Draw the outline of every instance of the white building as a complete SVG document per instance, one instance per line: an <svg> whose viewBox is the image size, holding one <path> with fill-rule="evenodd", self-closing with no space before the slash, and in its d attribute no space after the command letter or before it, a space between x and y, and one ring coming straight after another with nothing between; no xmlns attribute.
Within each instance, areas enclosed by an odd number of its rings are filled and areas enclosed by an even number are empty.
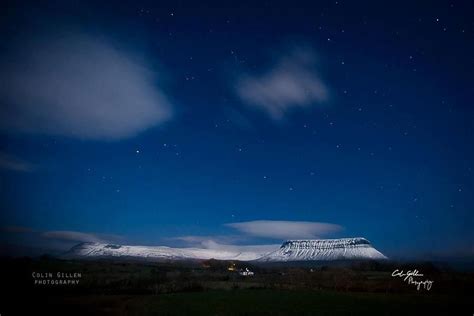
<svg viewBox="0 0 474 316"><path fill-rule="evenodd" d="M239 271L239 275L244 276L253 276L254 274L254 272L249 270L248 268L244 268L246 269L244 270Z"/></svg>

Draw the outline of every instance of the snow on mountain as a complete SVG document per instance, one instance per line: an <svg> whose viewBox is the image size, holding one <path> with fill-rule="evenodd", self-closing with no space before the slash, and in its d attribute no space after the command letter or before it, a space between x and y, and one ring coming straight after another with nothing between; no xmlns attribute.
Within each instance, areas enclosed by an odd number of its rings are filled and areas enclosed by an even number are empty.
<svg viewBox="0 0 474 316"><path fill-rule="evenodd" d="M131 246L110 244L85 242L75 246L63 256L66 258L90 258L111 257L134 258L156 260L178 260L201 259L235 260L248 261L260 258L264 253L257 250L242 251L230 246L228 250L222 249L186 248L174 248L162 246Z"/></svg>
<svg viewBox="0 0 474 316"><path fill-rule="evenodd" d="M262 256L258 261L267 262L311 261L353 260L371 259L373 260L388 259L384 255L374 248L372 246L369 241L364 238L344 238L340 239L301 240L290 240L283 243L280 249Z"/></svg>
<svg viewBox="0 0 474 316"><path fill-rule="evenodd" d="M371 259L378 260L387 258L373 247L369 241L363 238L345 238L343 239L309 240L290 240L283 243L279 249L271 250L267 247L245 246L241 247L235 246L221 247L217 249L191 248L174 248L162 246L132 246L85 242L75 246L63 256L67 258L131 258L153 260L179 260L206 259L231 260L269 262L314 261L347 260Z"/></svg>

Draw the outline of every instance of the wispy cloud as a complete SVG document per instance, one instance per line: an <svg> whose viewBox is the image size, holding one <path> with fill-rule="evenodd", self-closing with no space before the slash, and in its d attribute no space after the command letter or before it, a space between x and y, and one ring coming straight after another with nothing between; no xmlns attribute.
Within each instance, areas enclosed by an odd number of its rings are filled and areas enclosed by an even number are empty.
<svg viewBox="0 0 474 316"><path fill-rule="evenodd" d="M144 62L139 62L121 48L116 47L103 39L81 34L62 36L50 36L30 41L29 44L11 49L11 54L2 58L0 78L0 125L4 129L26 132L50 134L74 137L84 139L113 140L131 137L146 129L164 122L172 117L172 107L162 90L157 85L155 72Z"/></svg>
<svg viewBox="0 0 474 316"><path fill-rule="evenodd" d="M329 93L327 86L323 81L315 66L316 54L312 50L305 48L300 48L293 51L280 59L273 67L263 74L247 74L240 77L237 81L235 89L237 94L243 102L250 106L266 111L273 119L278 120L283 119L286 113L293 108L306 108L316 104L320 104L328 99Z"/></svg>
<svg viewBox="0 0 474 316"><path fill-rule="evenodd" d="M271 244L245 245L227 244L221 243L217 241L212 240L208 240L202 244L202 247L206 249L211 249L228 251L243 252L259 252L264 253L276 250L282 245L280 244Z"/></svg>
<svg viewBox="0 0 474 316"><path fill-rule="evenodd" d="M24 172L29 172L33 170L34 169L34 165L30 163L16 157L3 153L0 152L0 168L10 170Z"/></svg>
<svg viewBox="0 0 474 316"><path fill-rule="evenodd" d="M29 227L21 226L4 226L3 228L2 226L2 231L10 233L34 233L37 232L33 229Z"/></svg>
<svg viewBox="0 0 474 316"><path fill-rule="evenodd" d="M47 231L36 229L31 227L10 225L11 226L4 226L0 228L0 253L4 253L10 255L40 255L46 253L60 253L68 250L73 246L79 243L84 242L113 243L121 243L125 242L125 237L120 235L90 232L72 231L62 230L64 231Z"/></svg>
<svg viewBox="0 0 474 316"><path fill-rule="evenodd" d="M105 234L86 233L82 232L74 231L47 231L40 234L44 238L59 240L81 242L92 242L105 243L121 239L122 237L117 235Z"/></svg>
<svg viewBox="0 0 474 316"><path fill-rule="evenodd" d="M170 238L168 239L172 240L176 240L185 242L185 247L195 247L207 249L221 250L225 251L244 252L253 252L264 253L272 251L277 249L281 244L248 244L243 245L237 243L249 238L245 236L228 235L214 236L193 236L181 236Z"/></svg>
<svg viewBox="0 0 474 316"><path fill-rule="evenodd" d="M317 238L343 230L342 226L334 224L317 222L293 221L283 221L261 220L253 221L233 223L224 224L227 226L236 229L242 233L256 237L278 239Z"/></svg>

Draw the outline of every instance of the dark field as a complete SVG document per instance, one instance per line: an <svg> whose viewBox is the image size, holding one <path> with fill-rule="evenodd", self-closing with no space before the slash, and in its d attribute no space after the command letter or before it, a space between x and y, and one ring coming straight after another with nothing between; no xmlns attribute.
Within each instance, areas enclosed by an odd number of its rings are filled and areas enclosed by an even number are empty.
<svg viewBox="0 0 474 316"><path fill-rule="evenodd" d="M1 261L3 273L1 315L23 315L29 312L66 315L237 315L288 315L434 315L453 314L453 308L457 315L472 315L474 311L474 273L438 268L428 263L404 265L392 263L355 263L348 266L311 266L287 267L252 266L236 262L236 268L248 267L256 273L252 277L242 277L236 272L227 270L231 263L218 261L175 263L116 262L108 261L62 261L49 258L35 259L5 259ZM424 278L435 281L430 291L421 289L417 292L416 287L390 275L395 268L407 270L417 269L424 274ZM34 285L33 273L52 273L55 280L58 272L66 274L59 279L67 280L67 275L80 272L79 284L59 285Z"/></svg>

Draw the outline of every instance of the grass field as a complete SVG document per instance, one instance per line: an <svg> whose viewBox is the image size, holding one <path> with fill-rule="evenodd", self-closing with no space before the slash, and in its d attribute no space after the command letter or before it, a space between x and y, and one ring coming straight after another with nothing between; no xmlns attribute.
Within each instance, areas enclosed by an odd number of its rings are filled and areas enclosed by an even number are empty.
<svg viewBox="0 0 474 316"><path fill-rule="evenodd" d="M350 293L303 290L273 290L241 289L239 290L221 290L153 295L113 295L62 297L49 297L48 301L42 303L50 311L68 311L68 315L242 315L454 315L452 310L456 310L456 315L472 315L474 308L474 304L470 298L466 296L457 297L438 295L421 294L417 295L401 294Z"/></svg>

